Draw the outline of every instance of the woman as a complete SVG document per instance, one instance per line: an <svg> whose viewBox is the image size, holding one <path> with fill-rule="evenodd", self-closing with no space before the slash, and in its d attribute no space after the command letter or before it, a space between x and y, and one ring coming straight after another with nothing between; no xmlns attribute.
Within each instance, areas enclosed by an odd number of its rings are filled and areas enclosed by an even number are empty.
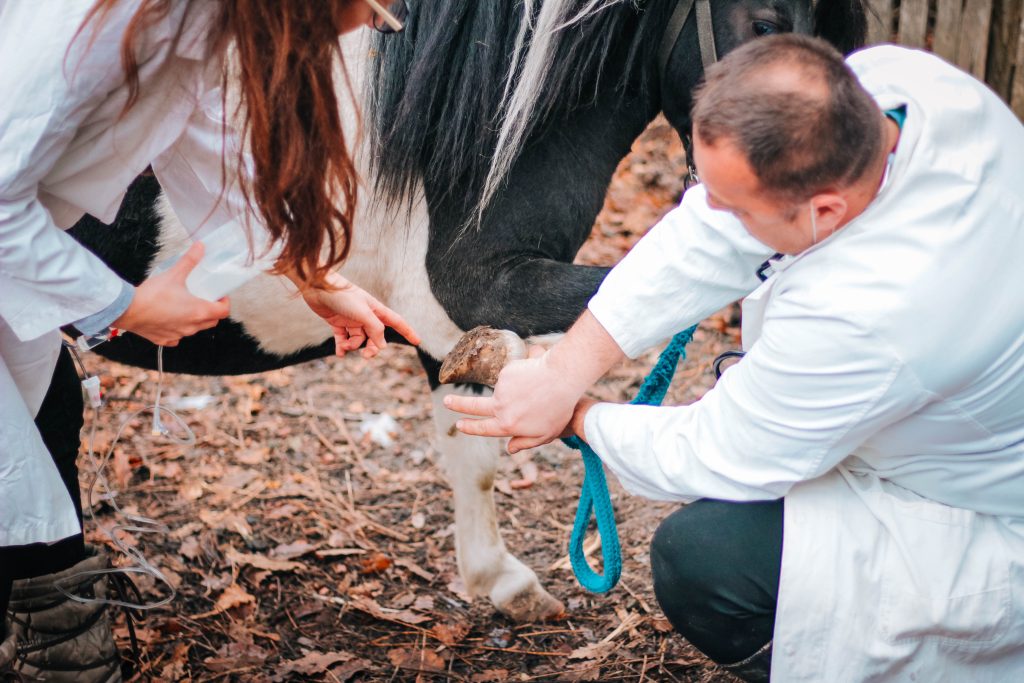
<svg viewBox="0 0 1024 683"><path fill-rule="evenodd" d="M0 3L0 90L6 97L0 112L0 442L7 446L0 454L0 613L5 612L11 579L58 571L86 561L80 533L76 477L64 473L66 488L34 423L61 351L58 327L69 325L90 336L112 327L133 332L161 345L175 345L183 337L215 325L230 311L228 298L208 302L191 294L185 278L202 258L204 237L224 225L240 253L250 253L253 266L289 276L309 306L333 327L339 355L364 345L367 358L384 346L384 327L389 325L414 344L419 340L401 317L333 271L345 258L352 238L357 179L339 119L337 95L338 35L368 23L398 31L405 3L387 3L394 13L375 0L287 3L246 0L189 3L166 0L76 0L68 3ZM63 232L86 212L110 222L130 181L151 166L177 214L196 242L174 267L133 288ZM106 680L110 667L98 666L95 680ZM229 80L233 104L226 106ZM0 651L1 669L9 641Z"/></svg>

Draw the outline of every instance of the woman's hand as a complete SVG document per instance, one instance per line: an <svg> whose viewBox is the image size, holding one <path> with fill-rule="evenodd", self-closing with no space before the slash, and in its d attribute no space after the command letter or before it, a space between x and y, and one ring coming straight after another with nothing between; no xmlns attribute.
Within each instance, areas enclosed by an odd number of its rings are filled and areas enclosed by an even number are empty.
<svg viewBox="0 0 1024 683"><path fill-rule="evenodd" d="M134 297L128 308L112 325L116 328L132 332L160 346L176 346L181 338L214 326L229 314L229 300L225 297L214 303L197 297L188 291L185 284L186 278L203 257L204 249L202 243L196 243L168 270L150 277L136 288Z"/></svg>
<svg viewBox="0 0 1024 683"><path fill-rule="evenodd" d="M336 353L340 356L357 349L365 342L366 346L362 352L363 357L370 358L376 355L386 344L384 337L385 326L389 326L414 345L420 342L418 335L401 316L361 288L336 273L331 273L327 279L329 289L309 287L301 288L302 296L309 307L332 327L336 344Z"/></svg>

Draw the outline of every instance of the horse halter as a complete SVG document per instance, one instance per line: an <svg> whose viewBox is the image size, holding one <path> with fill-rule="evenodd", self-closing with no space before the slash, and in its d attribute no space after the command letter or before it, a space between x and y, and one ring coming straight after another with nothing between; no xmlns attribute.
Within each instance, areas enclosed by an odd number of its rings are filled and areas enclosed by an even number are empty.
<svg viewBox="0 0 1024 683"><path fill-rule="evenodd" d="M701 52L702 66L706 69L717 60L717 56L710 5L710 0L679 0L676 5L665 29L658 53L659 67L659 73L663 80L670 56L681 33L690 12L696 7L696 15L699 47Z"/></svg>
<svg viewBox="0 0 1024 683"><path fill-rule="evenodd" d="M658 52L659 79L664 90L666 69L672 52L680 36L690 13L695 7L699 47L701 54L702 65L705 70L717 61L717 56L710 5L710 0L678 0L667 24ZM700 182L692 158L692 132L683 137L687 163L687 175L684 181L684 190Z"/></svg>

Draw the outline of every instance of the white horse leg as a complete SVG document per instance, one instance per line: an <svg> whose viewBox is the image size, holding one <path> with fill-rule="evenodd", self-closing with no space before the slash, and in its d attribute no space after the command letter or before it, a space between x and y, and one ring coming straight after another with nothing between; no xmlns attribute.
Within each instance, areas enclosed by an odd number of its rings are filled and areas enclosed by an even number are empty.
<svg viewBox="0 0 1024 683"><path fill-rule="evenodd" d="M442 405L443 396L459 390L448 386L442 386L432 392L434 420L437 431L437 445L441 455L441 466L447 477L454 495L456 553L460 573L471 595L488 597L498 610L515 620L525 622L551 617L564 612L564 607L541 586L535 572L507 551L500 534L497 523L493 492L493 486L498 460L501 455L501 443L498 439L466 436L454 428L457 416Z"/></svg>

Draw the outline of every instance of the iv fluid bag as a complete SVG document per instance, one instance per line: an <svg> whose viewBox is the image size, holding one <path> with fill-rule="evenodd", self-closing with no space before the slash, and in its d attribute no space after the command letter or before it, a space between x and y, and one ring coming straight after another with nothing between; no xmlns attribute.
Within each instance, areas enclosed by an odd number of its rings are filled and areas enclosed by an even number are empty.
<svg viewBox="0 0 1024 683"><path fill-rule="evenodd" d="M227 295L257 275L268 270L273 266L277 249L273 249L270 254L251 260L246 232L238 220L231 220L197 240L204 244L204 256L186 279L186 287L195 296L211 301L215 301ZM183 255L184 251L156 266L154 273L165 271Z"/></svg>

